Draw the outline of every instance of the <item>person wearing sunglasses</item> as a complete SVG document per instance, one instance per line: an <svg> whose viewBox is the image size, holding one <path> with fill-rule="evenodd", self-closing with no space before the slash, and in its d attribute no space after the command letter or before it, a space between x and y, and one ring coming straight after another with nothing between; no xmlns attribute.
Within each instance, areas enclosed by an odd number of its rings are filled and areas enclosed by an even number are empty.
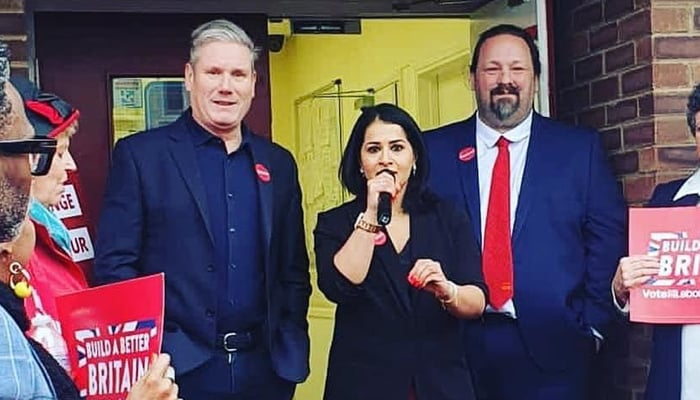
<svg viewBox="0 0 700 400"><path fill-rule="evenodd" d="M7 47L0 42L0 399L80 399L79 393L68 374L48 352L38 343L24 334L29 327L29 322L25 313L23 299L31 289L30 277L25 267L34 249L35 234L34 225L26 220L32 176L42 176L47 174L56 151L56 140L49 138L34 138L34 129L25 114L21 97L9 80L9 64ZM155 358L143 377L131 389L128 400L155 399L177 399L178 387L168 376L170 357L164 353Z"/></svg>
<svg viewBox="0 0 700 400"><path fill-rule="evenodd" d="M35 140L54 140L55 152L51 158L41 154L30 157L41 168L46 169L46 173L39 176L33 176L30 193L29 216L36 233L36 245L26 268L34 281L32 293L25 300L25 308L31 325L28 334L43 345L60 364L70 372L67 347L62 337L55 301L57 296L87 288L88 284L83 270L73 259L71 255L69 230L51 208L60 204L69 172L77 169L69 148L72 136L77 132L79 112L67 102L52 93L43 93L31 82L25 79L12 77L11 82L18 90L23 99L25 112L35 131Z"/></svg>
<svg viewBox="0 0 700 400"><path fill-rule="evenodd" d="M7 140L0 142L0 154L7 155L29 155L30 172L32 176L43 176L49 171L57 146L57 140L44 137L34 137L26 139Z"/></svg>

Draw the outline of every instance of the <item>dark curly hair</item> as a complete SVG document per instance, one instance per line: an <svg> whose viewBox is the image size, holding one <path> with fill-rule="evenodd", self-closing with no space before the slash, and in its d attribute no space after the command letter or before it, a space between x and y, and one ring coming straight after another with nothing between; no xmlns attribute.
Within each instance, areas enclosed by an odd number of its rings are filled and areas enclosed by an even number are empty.
<svg viewBox="0 0 700 400"><path fill-rule="evenodd" d="M689 127L691 135L695 137L697 129L696 119L696 115L700 110L700 82L694 88L688 98L687 109L686 114L688 127Z"/></svg>

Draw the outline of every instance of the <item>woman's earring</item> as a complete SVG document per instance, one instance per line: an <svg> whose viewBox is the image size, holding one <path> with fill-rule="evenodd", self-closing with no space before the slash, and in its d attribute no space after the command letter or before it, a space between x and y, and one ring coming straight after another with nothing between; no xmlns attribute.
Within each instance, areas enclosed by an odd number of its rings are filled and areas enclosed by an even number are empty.
<svg viewBox="0 0 700 400"><path fill-rule="evenodd" d="M359 171L362 177L363 176L364 178L365 174L365 173L362 167L361 169L360 167Z"/></svg>
<svg viewBox="0 0 700 400"><path fill-rule="evenodd" d="M14 261L9 265L10 277L9 284L11 289L14 291L14 295L21 299L24 299L28 297L32 294L32 288L29 283L30 279L28 272L26 270L19 262Z"/></svg>
<svg viewBox="0 0 700 400"><path fill-rule="evenodd" d="M417 167L415 160L412 166L412 175L415 176L417 168Z"/></svg>

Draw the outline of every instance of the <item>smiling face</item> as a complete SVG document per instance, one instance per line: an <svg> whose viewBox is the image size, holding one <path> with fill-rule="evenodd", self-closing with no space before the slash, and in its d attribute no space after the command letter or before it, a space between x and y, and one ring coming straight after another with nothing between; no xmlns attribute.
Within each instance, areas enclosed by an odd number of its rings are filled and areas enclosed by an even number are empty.
<svg viewBox="0 0 700 400"><path fill-rule="evenodd" d="M502 34L487 39L481 48L476 70L471 76L472 86L475 90L480 119L487 125L502 132L513 128L523 121L529 114L532 109L537 84L529 48L523 39L509 34Z"/></svg>
<svg viewBox="0 0 700 400"><path fill-rule="evenodd" d="M243 119L249 110L255 94L256 73L253 69L253 53L245 46L236 42L214 41L204 44L198 48L194 64L188 63L185 70L185 81L186 87L189 92L193 118L202 126L213 134L225 139L235 135L240 135L241 124Z"/></svg>
<svg viewBox="0 0 700 400"><path fill-rule="evenodd" d="M368 126L366 130L360 153L360 165L367 179L371 179L383 170L388 170L394 173L395 180L399 183L404 190L411 175L411 171L415 160L413 149L403 128L399 125L385 122L377 119Z"/></svg>

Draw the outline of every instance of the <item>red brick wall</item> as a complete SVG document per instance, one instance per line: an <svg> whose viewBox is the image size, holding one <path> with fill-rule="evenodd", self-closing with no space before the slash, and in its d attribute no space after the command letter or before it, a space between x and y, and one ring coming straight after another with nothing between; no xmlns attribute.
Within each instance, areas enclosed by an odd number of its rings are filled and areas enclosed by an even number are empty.
<svg viewBox="0 0 700 400"><path fill-rule="evenodd" d="M697 165L694 142L685 123L684 112L687 97L694 83L700 81L700 3L696 0L569 0L555 2L555 33L556 107L559 119L596 128L600 131L628 203L637 206L647 201L656 184L688 175ZM595 400L610 399L642 399L649 363L651 329L646 325L621 326L618 336L611 338L597 369L598 373L591 387L596 389Z"/></svg>
<svg viewBox="0 0 700 400"><path fill-rule="evenodd" d="M11 66L13 75L19 74L26 76L28 71L27 58L28 51L27 40L24 17L24 0L0 0L0 40L8 44L12 52L12 61Z"/></svg>

